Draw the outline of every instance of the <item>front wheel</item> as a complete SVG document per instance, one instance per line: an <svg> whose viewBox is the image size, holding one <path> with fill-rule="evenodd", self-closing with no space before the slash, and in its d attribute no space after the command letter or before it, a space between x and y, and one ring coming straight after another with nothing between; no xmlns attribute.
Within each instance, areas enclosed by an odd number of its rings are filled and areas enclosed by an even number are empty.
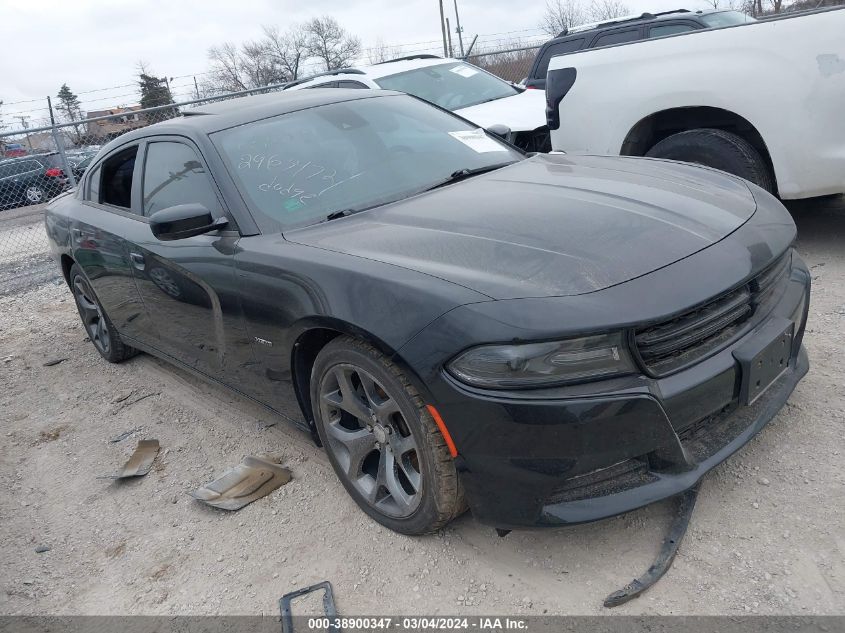
<svg viewBox="0 0 845 633"><path fill-rule="evenodd" d="M396 365L370 345L360 340L345 336L332 340L317 356L311 375L311 399L317 431L334 469L345 488L362 510L382 525L400 533L415 535L436 531L462 512L465 507L455 467L444 439L418 393Z"/></svg>
<svg viewBox="0 0 845 633"><path fill-rule="evenodd" d="M649 157L662 158L699 164L721 170L743 178L757 185L771 193L775 193L775 182L768 165L757 149L740 136L720 129L702 128L685 131L672 135L655 144L645 155Z"/></svg>

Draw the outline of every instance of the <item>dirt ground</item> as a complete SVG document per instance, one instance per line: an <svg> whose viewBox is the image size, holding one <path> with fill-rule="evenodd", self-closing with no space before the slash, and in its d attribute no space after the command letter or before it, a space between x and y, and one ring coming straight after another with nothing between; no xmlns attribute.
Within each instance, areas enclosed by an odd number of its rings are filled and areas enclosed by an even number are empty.
<svg viewBox="0 0 845 633"><path fill-rule="evenodd" d="M118 366L105 364L87 341L67 288L52 281L36 290L0 296L0 614L275 614L280 595L327 578L333 583L340 614L601 614L601 600L649 566L668 522L670 504L664 503L596 524L546 531L520 531L501 538L467 514L433 537L410 538L393 534L367 518L343 491L323 453L305 436L251 403L145 355ZM668 575L644 596L612 612L628 614L845 614L845 469L845 390L842 359L845 354L845 201L839 199L792 206L800 232L799 250L813 271L814 291L806 340L812 369L778 417L743 450L705 479L689 532ZM234 514L206 507L186 494L239 462L243 455L273 452L293 471L294 481ZM163 448L149 476L123 484L96 478L116 471L142 438L158 438ZM108 440L134 429L134 434L115 444ZM68 360L48 368L43 363L60 357Z"/></svg>

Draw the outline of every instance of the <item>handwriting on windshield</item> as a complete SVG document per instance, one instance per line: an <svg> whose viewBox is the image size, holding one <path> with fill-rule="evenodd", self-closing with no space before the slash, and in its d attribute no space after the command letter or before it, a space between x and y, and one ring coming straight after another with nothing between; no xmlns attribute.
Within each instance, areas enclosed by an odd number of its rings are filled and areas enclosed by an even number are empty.
<svg viewBox="0 0 845 633"><path fill-rule="evenodd" d="M276 192L285 197L296 200L303 205L310 199L316 198L333 189L360 176L363 172L357 173L350 177L338 180L337 171L310 161L304 162L294 159L283 159L274 154L270 155L258 154L244 154L239 161L238 169L265 170L273 174L272 180L258 185L258 189L264 192Z"/></svg>

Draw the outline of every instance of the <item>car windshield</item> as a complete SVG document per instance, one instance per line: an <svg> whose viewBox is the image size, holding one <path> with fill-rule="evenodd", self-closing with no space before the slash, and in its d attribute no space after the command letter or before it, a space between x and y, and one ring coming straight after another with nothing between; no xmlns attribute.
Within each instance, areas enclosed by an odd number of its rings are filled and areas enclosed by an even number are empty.
<svg viewBox="0 0 845 633"><path fill-rule="evenodd" d="M514 86L472 65L461 62L456 62L423 67L373 80L382 88L399 91L414 95L451 111L514 95L520 92Z"/></svg>
<svg viewBox="0 0 845 633"><path fill-rule="evenodd" d="M252 210L262 232L273 232L324 221L332 214L369 208L411 196L448 179L455 171L481 169L522 159L523 154L468 123L410 96L393 95L362 98L297 111L227 129L211 135L240 191Z"/></svg>
<svg viewBox="0 0 845 633"><path fill-rule="evenodd" d="M717 28L730 26L752 22L757 22L754 18L738 11L725 11L702 15L699 17L708 27Z"/></svg>

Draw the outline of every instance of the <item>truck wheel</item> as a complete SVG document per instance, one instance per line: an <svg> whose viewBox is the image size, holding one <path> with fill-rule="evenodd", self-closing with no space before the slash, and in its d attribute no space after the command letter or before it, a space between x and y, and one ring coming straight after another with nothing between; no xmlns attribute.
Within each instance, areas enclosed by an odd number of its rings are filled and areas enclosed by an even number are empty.
<svg viewBox="0 0 845 633"><path fill-rule="evenodd" d="M703 128L685 131L669 136L652 147L645 155L649 157L668 159L699 164L718 169L743 178L772 193L776 192L774 179L766 162L757 150L746 140L734 134L718 129Z"/></svg>
<svg viewBox="0 0 845 633"><path fill-rule="evenodd" d="M442 527L466 509L455 466L443 437L422 399L403 373L392 361L368 344L358 339L342 336L331 341L316 357L311 378L311 399L317 431L331 463L343 485L361 509L376 521L394 531L410 535L430 533Z"/></svg>

